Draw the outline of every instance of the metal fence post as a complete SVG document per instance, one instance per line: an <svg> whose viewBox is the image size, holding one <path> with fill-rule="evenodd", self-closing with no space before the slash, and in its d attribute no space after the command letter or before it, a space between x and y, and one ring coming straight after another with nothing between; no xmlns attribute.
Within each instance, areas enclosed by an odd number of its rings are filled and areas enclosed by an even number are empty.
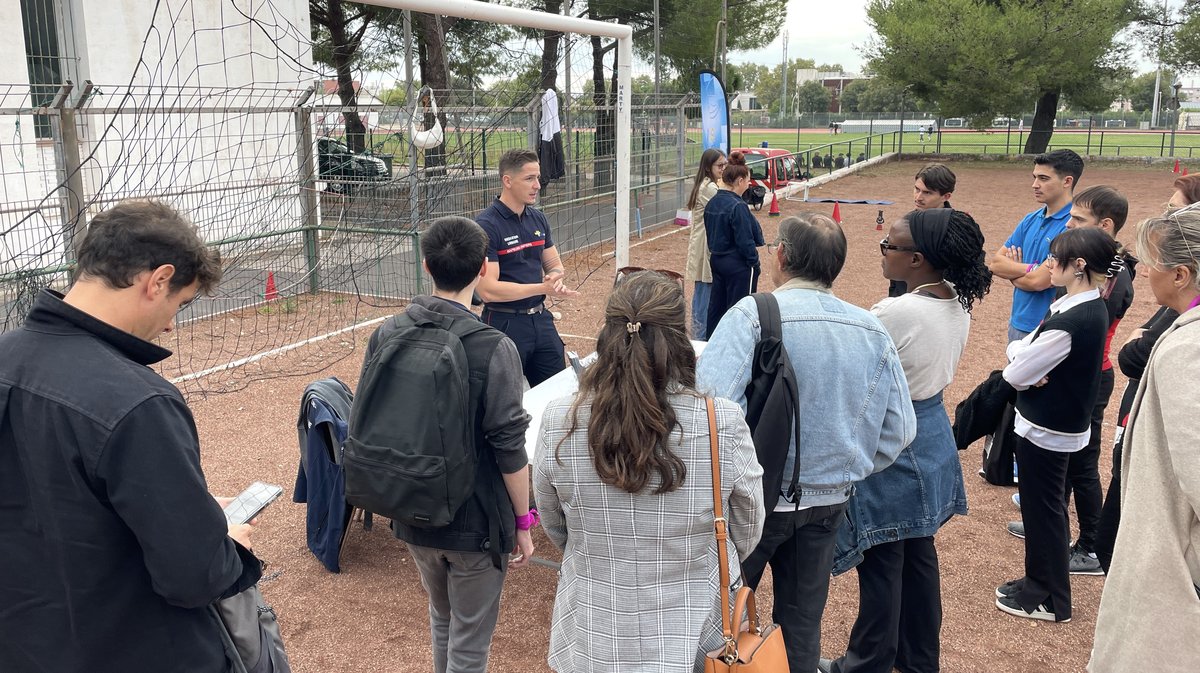
<svg viewBox="0 0 1200 673"><path fill-rule="evenodd" d="M320 289L319 269L320 261L318 202L316 191L316 173L313 153L314 143L312 128L312 107L303 107L314 93L314 87L310 87L302 92L296 103L294 115L297 141L296 151L299 180L299 197L301 226L304 230L303 236L310 293L317 293Z"/></svg>
<svg viewBox="0 0 1200 673"><path fill-rule="evenodd" d="M686 170L686 122L685 106L687 98L681 99L677 106L677 153L678 171L680 179L677 183L677 203L683 204L684 194L684 189L683 178L687 175Z"/></svg>
<svg viewBox="0 0 1200 673"><path fill-rule="evenodd" d="M59 145L55 153L58 172L62 223L61 231L65 254L69 263L78 259L79 247L86 232L86 222L84 186L82 178L78 131L76 124L75 108L66 105L74 84L68 81L63 84L50 105L56 112L49 115L52 125L56 125L58 129L52 129ZM80 101L86 97L86 90Z"/></svg>

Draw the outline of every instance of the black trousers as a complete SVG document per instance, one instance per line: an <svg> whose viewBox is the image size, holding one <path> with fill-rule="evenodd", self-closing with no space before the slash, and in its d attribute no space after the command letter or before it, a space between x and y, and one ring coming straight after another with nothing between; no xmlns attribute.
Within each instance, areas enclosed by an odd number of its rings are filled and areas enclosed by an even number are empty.
<svg viewBox="0 0 1200 673"><path fill-rule="evenodd" d="M938 559L933 537L922 537L878 545L867 550L857 569L860 593L859 612L851 632L846 654L833 663L834 673L891 673L894 667L905 673L938 673L940 665L940 632L942 613Z"/></svg>
<svg viewBox="0 0 1200 673"><path fill-rule="evenodd" d="M1098 468L1100 454L1103 419L1114 387L1114 372L1110 369L1102 371L1099 394L1092 414L1089 443L1082 450L1069 454L1067 484L1064 495L1068 503L1073 491L1080 533L1077 542L1078 546L1085 551L1094 551L1103 503L1103 496Z"/></svg>
<svg viewBox="0 0 1200 673"><path fill-rule="evenodd" d="M772 568L774 596L773 619L782 628L791 673L811 673L816 670L820 656L820 627L828 595L836 536L847 506L842 503L837 505L819 506L792 512L772 512L767 515L760 543L742 565L743 578L747 586L756 589L768 562Z"/></svg>
<svg viewBox="0 0 1200 673"><path fill-rule="evenodd" d="M530 387L534 387L565 368L565 346L555 327L553 316L546 310L533 314L516 314L493 311L485 308L481 316L483 321L505 333L515 344L522 362L524 373Z"/></svg>
<svg viewBox="0 0 1200 673"><path fill-rule="evenodd" d="M1129 379L1118 409L1118 428L1113 450L1113 460L1112 475L1102 509L1097 536L1095 552L1105 573L1109 573L1121 512L1120 498L1121 478L1121 463L1123 451L1124 432L1141 379Z"/></svg>
<svg viewBox="0 0 1200 673"><path fill-rule="evenodd" d="M750 266L739 253L718 254L710 257L710 267L712 274L712 285L706 324L706 339L710 338L724 313L742 298L756 291L760 268Z"/></svg>
<svg viewBox="0 0 1200 673"><path fill-rule="evenodd" d="M1042 449L1023 437L1016 444L1016 455L1020 470L1019 489L1025 533L1025 573L1023 584L1016 596L1017 602L1030 613L1043 603L1061 620L1071 617L1071 603L1069 569L1069 523L1063 494L1066 487L1069 454Z"/></svg>

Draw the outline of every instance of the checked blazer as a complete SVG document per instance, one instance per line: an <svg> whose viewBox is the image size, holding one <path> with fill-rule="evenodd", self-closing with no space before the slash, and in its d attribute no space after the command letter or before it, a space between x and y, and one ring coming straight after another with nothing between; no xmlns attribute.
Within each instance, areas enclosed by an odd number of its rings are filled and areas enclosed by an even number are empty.
<svg viewBox="0 0 1200 673"><path fill-rule="evenodd" d="M558 673L613 672L661 673L703 671L701 653L719 647L722 641L718 591L718 565L714 529L708 419L704 398L684 393L669 396L679 424L670 435L670 449L687 465L682 487L667 494L653 493L660 481L656 474L643 493L631 494L600 481L586 445L590 406L580 406L577 430L570 434L572 398L559 399L546 407L533 465L535 496L546 534L564 553L552 619L549 664ZM759 540L765 516L759 467L749 431L740 408L729 400L715 399L724 507L728 523L731 578L735 589L741 584L739 559L749 555Z"/></svg>

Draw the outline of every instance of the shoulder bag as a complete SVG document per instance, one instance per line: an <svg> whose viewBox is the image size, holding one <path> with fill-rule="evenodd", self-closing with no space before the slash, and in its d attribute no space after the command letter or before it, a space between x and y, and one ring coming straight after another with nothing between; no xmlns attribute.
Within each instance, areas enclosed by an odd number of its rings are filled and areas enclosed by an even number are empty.
<svg viewBox="0 0 1200 673"><path fill-rule="evenodd" d="M764 626L759 623L753 590L743 585L737 592L732 615L729 606L730 582L727 551L727 526L723 515L717 426L713 398L706 398L709 428L713 491L714 521L719 567L719 588L724 642L723 646L706 654L704 673L775 673L788 670L788 662L782 633L777 624L771 623ZM748 611L748 621L743 621L741 616ZM733 622L738 624L738 632L734 632Z"/></svg>

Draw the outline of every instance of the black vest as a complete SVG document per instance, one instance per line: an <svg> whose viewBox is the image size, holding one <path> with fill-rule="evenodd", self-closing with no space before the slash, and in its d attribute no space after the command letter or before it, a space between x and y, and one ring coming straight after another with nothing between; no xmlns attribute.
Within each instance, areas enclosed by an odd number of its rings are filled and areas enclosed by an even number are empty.
<svg viewBox="0 0 1200 673"><path fill-rule="evenodd" d="M1089 428L1100 385L1101 366L1109 321L1108 311L1103 300L1096 298L1049 317L1039 326L1035 339L1043 333L1053 330L1068 332L1071 336L1071 350L1066 359L1049 372L1047 385L1018 392L1016 408L1025 419L1042 428L1062 433L1081 433Z"/></svg>

